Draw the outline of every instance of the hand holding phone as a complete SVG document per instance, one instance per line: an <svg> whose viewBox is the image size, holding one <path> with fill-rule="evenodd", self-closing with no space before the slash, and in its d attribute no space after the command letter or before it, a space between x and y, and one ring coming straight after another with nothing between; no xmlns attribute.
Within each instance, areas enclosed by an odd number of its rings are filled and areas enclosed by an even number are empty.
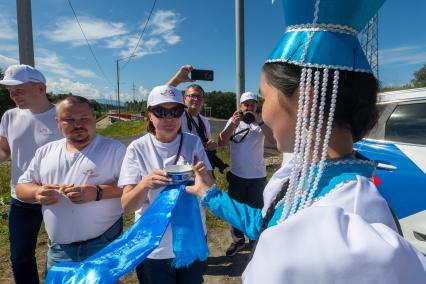
<svg viewBox="0 0 426 284"><path fill-rule="evenodd" d="M214 73L213 70L209 70L193 69L191 72L191 80L200 80L209 81L213 81L214 77Z"/></svg>

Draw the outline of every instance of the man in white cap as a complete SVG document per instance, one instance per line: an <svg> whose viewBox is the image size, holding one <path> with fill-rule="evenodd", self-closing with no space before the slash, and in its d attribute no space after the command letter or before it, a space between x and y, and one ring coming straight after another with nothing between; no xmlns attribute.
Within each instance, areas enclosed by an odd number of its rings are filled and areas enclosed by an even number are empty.
<svg viewBox="0 0 426 284"><path fill-rule="evenodd" d="M39 204L28 204L17 199L15 189L18 179L28 166L37 148L49 142L62 138L54 119L56 112L55 107L48 100L46 96L46 79L40 71L28 65L10 65L5 72L5 75L0 84L5 85L17 107L9 110L2 115L0 126L0 163L11 158L11 193L9 217L9 227L10 255L15 283L39 283L35 251L38 233L42 220L41 208Z"/></svg>
<svg viewBox="0 0 426 284"><path fill-rule="evenodd" d="M223 162L216 154L216 150L218 145L213 139L211 131L211 126L208 118L202 115L201 112L204 106L205 96L205 91L199 84L191 84L186 87L184 94L184 101L187 108L182 118L182 131L196 135L200 138L206 151L206 153L213 168L218 168L221 173L228 165ZM189 75L194 68L190 65L183 65L177 72L166 84L167 85L176 87L180 84L186 82L194 82Z"/></svg>
<svg viewBox="0 0 426 284"><path fill-rule="evenodd" d="M257 96L251 92L246 92L241 95L240 102L240 110L236 111L228 121L224 129L219 135L219 146L223 146L230 142L231 164L227 177L229 184L228 192L231 197L240 202L245 203L254 208L263 208L263 190L266 184L266 169L263 156L264 152L264 143L265 137L270 143L275 143L271 129L265 125L256 112L258 104ZM243 233L235 228L231 228L232 242L226 253L227 256L232 256L245 247L245 238ZM249 243L252 244L252 239Z"/></svg>

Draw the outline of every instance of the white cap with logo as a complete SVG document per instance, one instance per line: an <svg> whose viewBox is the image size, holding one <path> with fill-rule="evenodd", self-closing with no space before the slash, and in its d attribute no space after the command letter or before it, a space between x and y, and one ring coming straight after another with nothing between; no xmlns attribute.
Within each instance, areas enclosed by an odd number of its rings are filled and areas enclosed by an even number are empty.
<svg viewBox="0 0 426 284"><path fill-rule="evenodd" d="M14 85L18 85L30 82L46 84L46 80L43 74L38 70L31 66L21 64L23 65L11 65L6 69L4 79L0 80L0 84L12 86Z"/></svg>
<svg viewBox="0 0 426 284"><path fill-rule="evenodd" d="M175 103L180 104L186 107L184 103L182 93L176 88L171 86L163 85L161 86L157 86L152 89L148 97L147 104L148 107L151 107L159 105L165 103Z"/></svg>
<svg viewBox="0 0 426 284"><path fill-rule="evenodd" d="M250 92L246 92L242 94L240 98L240 103L247 102L245 101L253 100L257 102L258 100L257 96L254 93Z"/></svg>

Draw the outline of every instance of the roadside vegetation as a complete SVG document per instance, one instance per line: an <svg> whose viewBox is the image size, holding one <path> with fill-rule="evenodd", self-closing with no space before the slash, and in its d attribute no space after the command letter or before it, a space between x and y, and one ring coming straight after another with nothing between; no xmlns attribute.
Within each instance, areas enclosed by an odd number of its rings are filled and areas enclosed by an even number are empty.
<svg viewBox="0 0 426 284"><path fill-rule="evenodd" d="M106 128L102 129L97 129L96 132L101 135L109 137L117 137L134 136L139 134L145 131L146 127L146 121L117 121L119 122L115 122Z"/></svg>
<svg viewBox="0 0 426 284"><path fill-rule="evenodd" d="M7 220L8 214L10 195L10 165L9 161L4 163L0 164L0 249L3 250L3 246L7 245L8 233Z"/></svg>

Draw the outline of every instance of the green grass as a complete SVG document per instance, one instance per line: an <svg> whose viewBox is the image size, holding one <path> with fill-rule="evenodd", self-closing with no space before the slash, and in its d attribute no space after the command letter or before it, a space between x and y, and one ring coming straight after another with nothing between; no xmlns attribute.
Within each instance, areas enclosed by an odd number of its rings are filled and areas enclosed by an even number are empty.
<svg viewBox="0 0 426 284"><path fill-rule="evenodd" d="M0 163L0 204L1 206L7 204L9 204L10 194L10 166L10 162Z"/></svg>
<svg viewBox="0 0 426 284"><path fill-rule="evenodd" d="M96 132L101 135L109 137L117 137L134 136L142 133L146 128L146 121L119 121L112 124L106 128L104 129L97 129Z"/></svg>
<svg viewBox="0 0 426 284"><path fill-rule="evenodd" d="M4 163L0 164L0 247L4 245L8 240L8 215L10 195L10 165L9 161Z"/></svg>

